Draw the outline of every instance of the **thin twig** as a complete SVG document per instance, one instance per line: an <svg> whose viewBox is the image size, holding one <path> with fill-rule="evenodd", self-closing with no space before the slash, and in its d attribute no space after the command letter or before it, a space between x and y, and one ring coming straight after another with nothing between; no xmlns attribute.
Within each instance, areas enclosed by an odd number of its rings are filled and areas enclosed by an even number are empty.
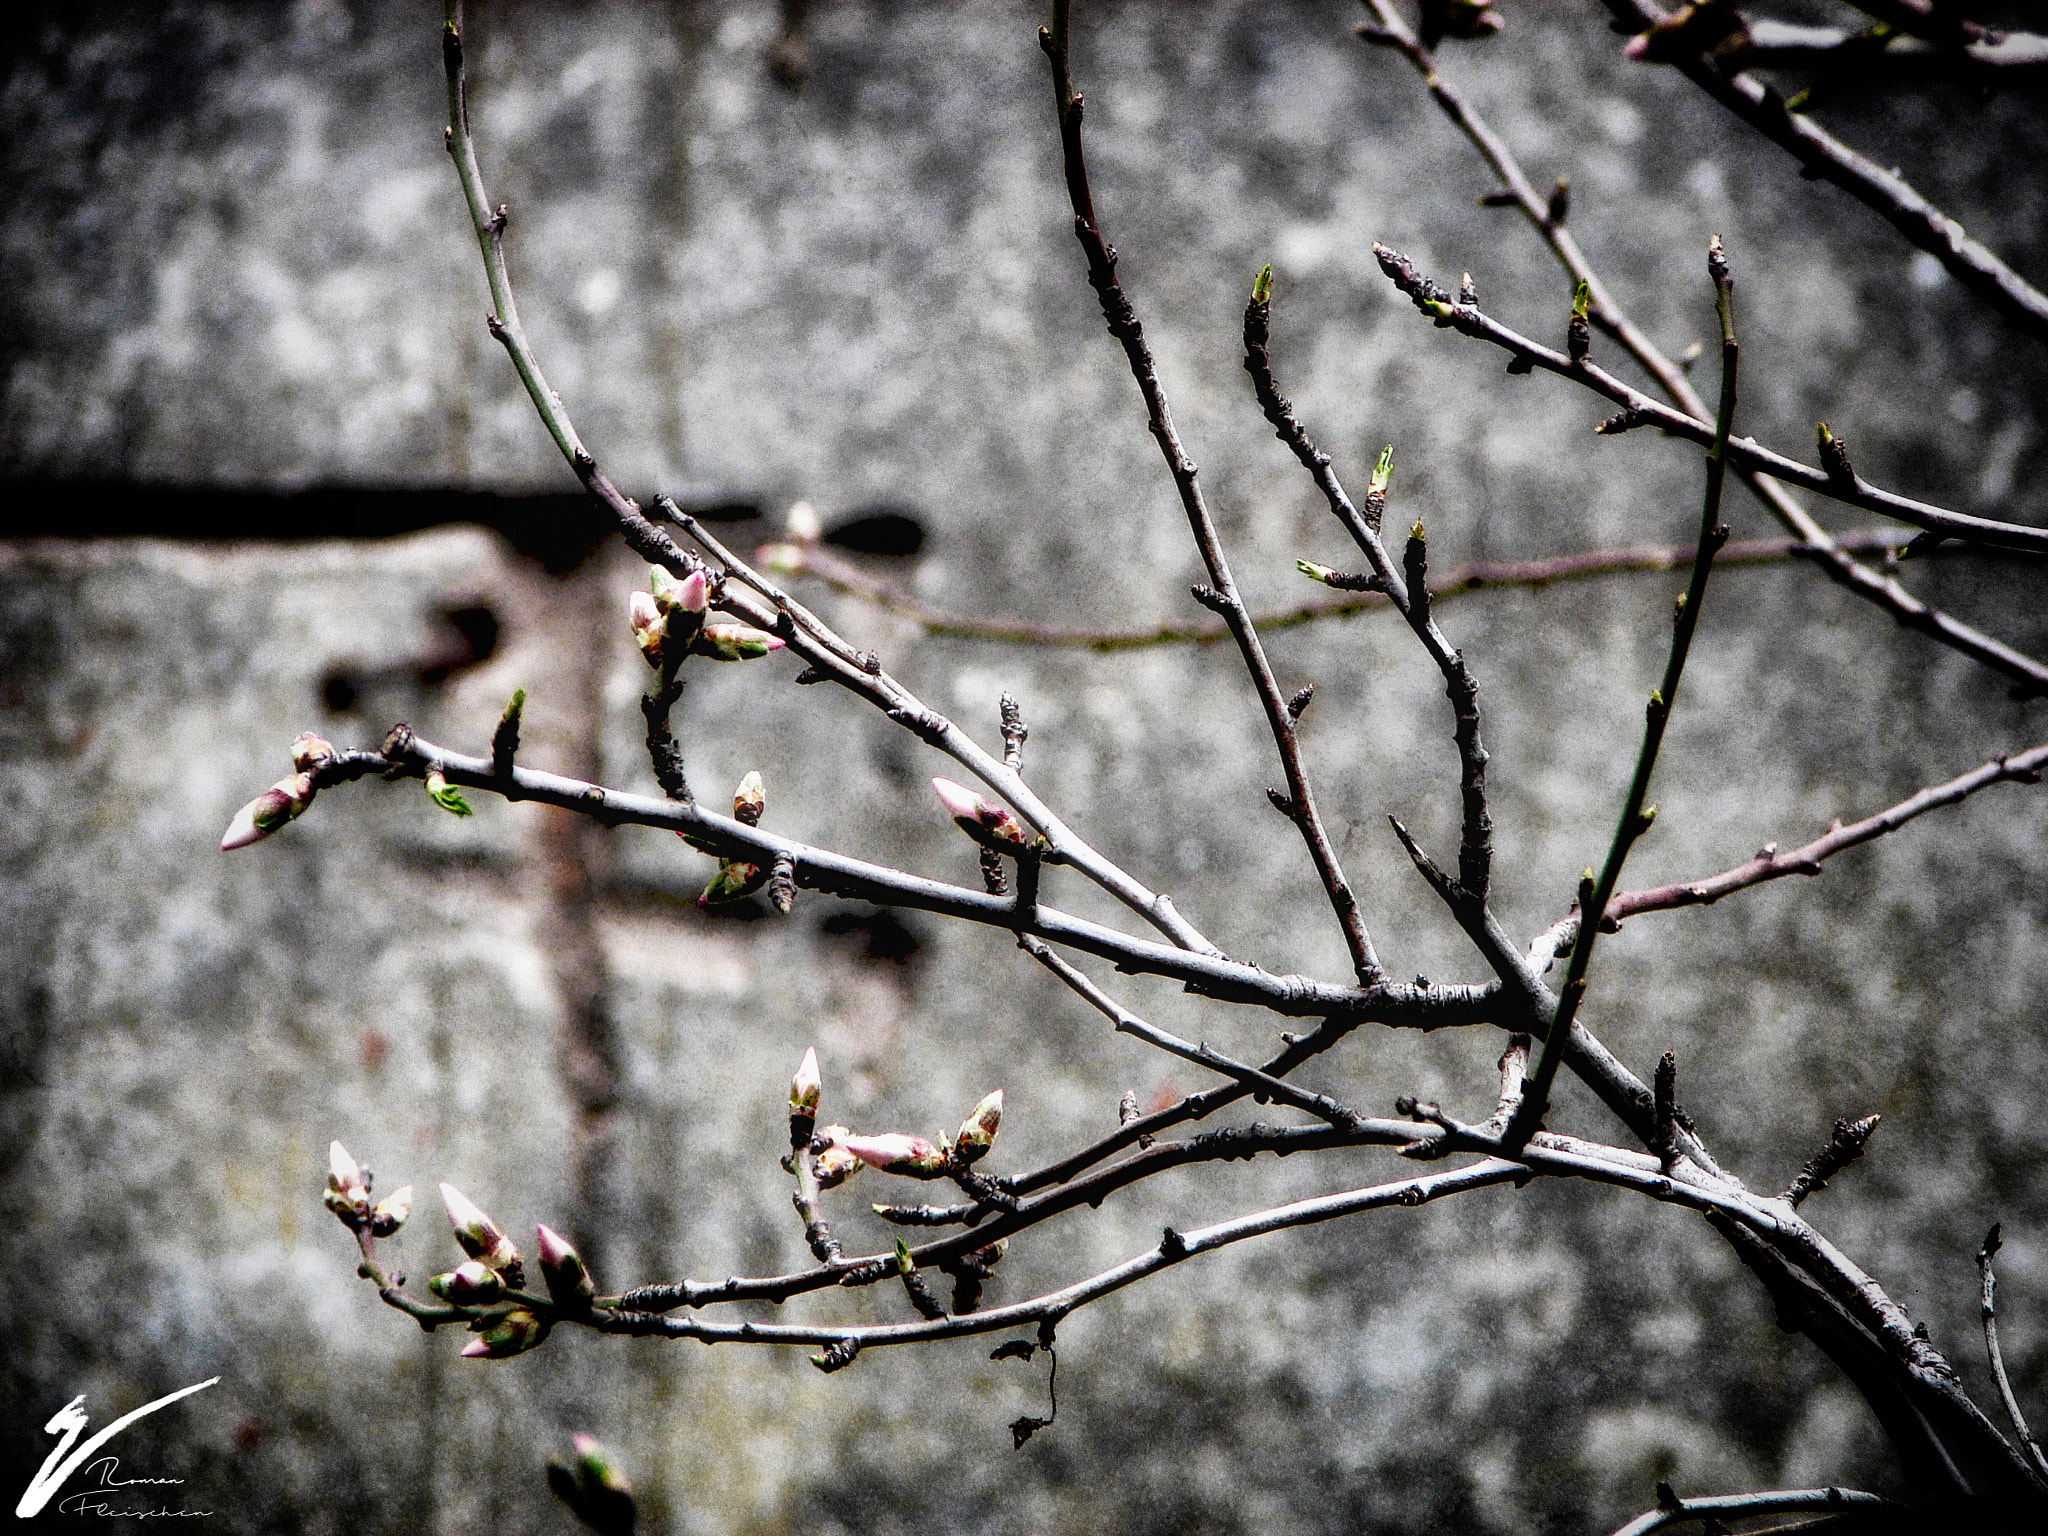
<svg viewBox="0 0 2048 1536"><path fill-rule="evenodd" d="M1040 40L1051 66L1066 177L1076 236L1086 256L1089 282L1098 296L1109 331L1122 346L1146 407L1149 427L1170 470L1214 592L1214 605L1230 629L1263 706L1286 779L1291 811L1346 940L1355 972L1362 983L1383 975L1358 904L1322 822L1300 754L1296 724L1232 576L1194 464L1181 443L1141 325L1116 276L1116 253L1101 231L1092 202L1082 144L1083 100L1072 86L1068 59L1070 0L1055 0L1051 30L1041 29Z"/></svg>
<svg viewBox="0 0 2048 1536"><path fill-rule="evenodd" d="M2048 340L2048 298L1905 181L1846 146L1807 117L1790 110L1780 92L1743 72L1728 73L1712 55L1677 52L1669 60L1706 92L1797 159L1809 177L1830 181L1879 214L1913 245L1934 256L1959 283L1984 300L2015 327L2041 340ZM1643 34L1668 19L1665 12L1640 0L1604 0L1608 10L1628 29Z"/></svg>
<svg viewBox="0 0 2048 1536"><path fill-rule="evenodd" d="M1980 1310L1988 1358L2005 1411L2020 1440L2042 1473L2048 1476L2048 1459L2029 1427L2012 1388L2003 1362L1996 1326L1995 1290L1996 1282L1991 1263L2001 1246L2001 1224L1993 1223L1977 1256L1982 1284Z"/></svg>
<svg viewBox="0 0 2048 1536"><path fill-rule="evenodd" d="M1010 805L1046 839L1045 862L1074 868L1129 907L1182 948L1214 957L1222 952L1178 912L1168 895L1151 891L1070 829L1025 782L1015 767L991 755L949 719L927 706L881 666L872 653L859 652L771 579L724 545L704 524L663 495L655 500L659 513L686 531L728 574L727 603L764 628L774 629L819 673L846 688L960 764Z"/></svg>
<svg viewBox="0 0 2048 1536"><path fill-rule="evenodd" d="M1256 1098L1287 1104L1343 1130L1356 1131L1364 1124L1364 1117L1325 1095L1308 1092L1259 1069L1226 1057L1205 1045L1188 1042L1129 1013L1090 979L1040 941L1027 935L1019 939L1019 946L1115 1025L1117 1032L1130 1034L1172 1055L1240 1081Z"/></svg>
<svg viewBox="0 0 2048 1536"><path fill-rule="evenodd" d="M1644 732L1632 778L1606 859L1588 894L1582 887L1581 911L1605 912L1630 851L1656 815L1647 798L1665 732L1675 705L1716 551L1727 538L1727 528L1718 520L1728 460L1728 441L1737 401L1739 348L1732 321L1732 279L1717 236L1709 240L1708 265L1715 288L1721 347L1721 387L1712 454L1708 462L1696 557L1686 591L1678 603L1664 675L1647 706ZM1564 1053L1564 1038L1584 996L1588 969L1601 924L1581 923L1559 994L1558 1016L1546 1035L1526 1093L1504 1138L1511 1146L1533 1133L1547 1111L1549 1091ZM1659 1125L1658 1139L1675 1151L1677 1128Z"/></svg>
<svg viewBox="0 0 2048 1536"><path fill-rule="evenodd" d="M1572 235L1528 178L1510 148L1438 69L1434 58L1407 27L1389 0L1366 0L1379 25L1363 30L1372 40L1398 49L1421 74L1430 93L1453 124L1463 132L1500 179L1512 203L1575 280L1587 284L1592 322L1632 356L1678 409L1704 425L1712 416L1683 370L1661 352L1621 308ZM1785 487L1738 463L1735 470L1766 509L1805 547L1803 551L1830 579L1892 615L1897 622L1951 647L2035 692L2048 692L2048 667L1914 598L1894 577L1871 570L1851 557L1852 553L1884 551L1890 542L1859 546L1855 536L1831 537ZM1719 559L1728 563L1738 546L1730 546Z"/></svg>
<svg viewBox="0 0 2048 1536"><path fill-rule="evenodd" d="M502 237L510 215L504 204L493 210L487 197L470 129L462 0L448 0L442 39L449 117L444 143L453 159L482 256L494 311L486 317L487 330L504 348L556 445L588 491L609 510L629 545L651 564L662 565L682 576L697 565L643 515L637 503L618 490L582 443L558 395L549 387L522 329L505 261Z"/></svg>
<svg viewBox="0 0 2048 1536"><path fill-rule="evenodd" d="M1711 448L1716 437L1712 425L1648 397L1589 359L1578 360L1534 341L1484 314L1477 305L1459 300L1422 275L1404 255L1377 244L1374 251L1385 274L1427 316L1462 334L1489 342L1514 355L1513 372L1539 368L1578 383L1624 407L1623 417L1612 419L1617 427L1655 426L1673 437ZM2048 528L2002 522L1954 512L1871 486L1865 480L1836 477L1745 438L1728 441L1730 465L1774 478L1948 537L2036 553L2048 552Z"/></svg>
<svg viewBox="0 0 2048 1536"><path fill-rule="evenodd" d="M1819 1489L1765 1491L1747 1494L1686 1498L1678 1501L1678 1507L1647 1511L1614 1532L1612 1536L1644 1536L1685 1523L1710 1522L1725 1518L1801 1513L1849 1513L1853 1511L1888 1511L1905 1515L1909 1507L1867 1492L1832 1487Z"/></svg>
<svg viewBox="0 0 2048 1536"><path fill-rule="evenodd" d="M1459 757L1462 816L1458 886L1463 900L1482 908L1487 900L1491 862L1491 823L1486 804L1485 771L1489 756L1482 739L1477 685L1461 651L1452 646L1432 618L1429 590L1419 564L1396 580L1379 535L1379 513L1386 493L1391 451L1383 455L1368 492L1368 511L1363 514L1352 504L1327 455L1314 444L1275 382L1269 354L1271 267L1262 270L1246 310L1244 326L1245 366L1266 419L1318 485L1333 513L1373 564L1375 576L1442 674L1454 714L1454 738ZM1420 539L1412 539L1409 547L1420 554Z"/></svg>
<svg viewBox="0 0 2048 1536"><path fill-rule="evenodd" d="M1868 843L1933 810L1959 803L1982 789L2001 783L2037 784L2048 769L2048 743L2020 753L2003 755L1944 784L1928 787L1896 805L1849 825L1835 823L1826 833L1797 849L1781 852L1773 842L1745 863L1710 878L1613 895L1604 909L1610 924L1641 913L1712 903L1735 892L1790 875L1818 876L1826 859L1846 849Z"/></svg>
<svg viewBox="0 0 2048 1536"><path fill-rule="evenodd" d="M823 550L788 547L793 552L779 568L908 619L929 634L1018 645L1083 649L1111 653L1177 644L1211 645L1232 638L1222 621L1169 621L1142 630L1066 627L1019 620L981 618L937 608ZM1512 588L1542 589L1554 584L1620 575L1688 570L1696 552L1694 544L1610 549L1531 559L1473 561L1456 565L1429 580L1428 590L1433 606L1478 592ZM1386 592L1368 590L1253 614L1252 623L1262 634L1392 607ZM1716 569L1773 565L1827 557L1830 548L1797 537L1730 542L1716 557ZM1899 548L1898 534L1872 529L1834 536L1832 547L1854 553L1885 555ZM1937 553L1951 555L1968 547L1945 542ZM2037 668L2042 683L2048 686L2048 668ZM2014 675L2033 680L2032 672Z"/></svg>

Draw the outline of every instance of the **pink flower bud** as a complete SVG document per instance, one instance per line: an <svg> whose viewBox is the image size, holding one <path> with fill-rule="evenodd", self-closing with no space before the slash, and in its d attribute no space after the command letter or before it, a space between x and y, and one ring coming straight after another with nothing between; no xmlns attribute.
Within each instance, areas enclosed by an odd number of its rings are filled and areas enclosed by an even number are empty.
<svg viewBox="0 0 2048 1536"><path fill-rule="evenodd" d="M706 624L691 645L691 653L726 661L758 659L784 647L786 643L782 638L744 624L732 623Z"/></svg>
<svg viewBox="0 0 2048 1536"><path fill-rule="evenodd" d="M470 1257L497 1271L515 1271L520 1265L520 1255L505 1233L479 1208L451 1184L441 1183L440 1190L458 1244ZM513 1275L513 1283L518 1284L518 1277Z"/></svg>
<svg viewBox="0 0 2048 1536"><path fill-rule="evenodd" d="M541 1225L536 1227L538 1256L544 1279L552 1299L566 1313L579 1313L588 1309L595 1295L594 1286L587 1269L576 1250L549 1227Z"/></svg>
<svg viewBox="0 0 2048 1536"><path fill-rule="evenodd" d="M485 1305L498 1299L504 1293L503 1281L497 1272L480 1262L472 1260L459 1266L454 1270L433 1276L427 1282L428 1288L435 1296L452 1305Z"/></svg>
<svg viewBox="0 0 2048 1536"><path fill-rule="evenodd" d="M368 1185L357 1164L339 1140L330 1142L330 1166L324 1203L346 1224L358 1227L371 1219Z"/></svg>
<svg viewBox="0 0 2048 1536"><path fill-rule="evenodd" d="M688 613L702 614L707 611L709 604L709 579L702 569L692 571L679 585L675 595L675 606Z"/></svg>
<svg viewBox="0 0 2048 1536"><path fill-rule="evenodd" d="M301 772L282 780L240 809L227 828L220 845L221 851L231 851L257 842L301 815L312 802L314 790L310 774Z"/></svg>
<svg viewBox="0 0 2048 1536"><path fill-rule="evenodd" d="M975 840L985 846L1014 852L1029 841L1023 826L1008 809L987 800L958 783L941 777L930 780L934 791L956 823Z"/></svg>
<svg viewBox="0 0 2048 1536"><path fill-rule="evenodd" d="M999 1128L1004 1102L1003 1090L998 1089L984 1097L961 1125L955 1141L956 1153L962 1163L971 1163L983 1156L992 1144Z"/></svg>
<svg viewBox="0 0 2048 1536"><path fill-rule="evenodd" d="M654 596L647 592L636 590L630 595L628 618L636 643L649 664L658 668L661 664L663 644L666 637L666 622L656 603Z"/></svg>
<svg viewBox="0 0 2048 1536"><path fill-rule="evenodd" d="M493 1320L480 1331L480 1336L460 1351L463 1358L505 1358L533 1349L545 1340L552 1324L530 1310L514 1309Z"/></svg>
<svg viewBox="0 0 2048 1536"><path fill-rule="evenodd" d="M839 1148L882 1171L917 1178L935 1178L943 1173L947 1163L946 1155L926 1138L900 1133L883 1133L850 1137Z"/></svg>

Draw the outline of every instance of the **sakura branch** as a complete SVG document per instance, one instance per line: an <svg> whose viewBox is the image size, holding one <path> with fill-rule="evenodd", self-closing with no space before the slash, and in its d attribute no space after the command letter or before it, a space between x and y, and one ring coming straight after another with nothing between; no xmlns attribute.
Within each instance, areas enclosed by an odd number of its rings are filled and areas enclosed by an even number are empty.
<svg viewBox="0 0 2048 1536"><path fill-rule="evenodd" d="M1089 282L1100 302L1107 327L1123 348L1148 412L1148 425L1169 468L1212 586L1195 588L1195 599L1221 616L1237 644L1267 718L1287 782L1284 799L1274 801L1299 829L1342 930L1360 983L1369 984L1384 974L1354 895L1321 820L1299 750L1298 713L1284 697L1234 581L1200 483L1198 468L1182 446L1141 325L1116 276L1116 251L1102 233L1090 192L1082 138L1084 102L1072 85L1068 59L1070 0L1054 0L1052 27L1040 31L1040 43L1051 65L1066 184L1074 218L1074 231L1086 257Z"/></svg>
<svg viewBox="0 0 2048 1536"><path fill-rule="evenodd" d="M1705 92L1797 159L1806 175L1833 183L1879 214L1910 243L1934 256L1954 278L2019 330L2048 341L2048 298L1894 172L1888 172L1839 141L1804 115L1790 110L1782 94L1739 69L1729 70L1716 54L1743 37L1744 20L1732 6L1687 4L1671 14L1641 0L1603 0L1619 27L1635 34L1626 51L1635 59L1674 65Z"/></svg>
<svg viewBox="0 0 2048 1536"><path fill-rule="evenodd" d="M1711 448L1716 437L1712 425L1650 398L1593 362L1581 344L1562 353L1532 340L1484 314L1465 290L1453 295L1422 274L1406 256L1377 243L1374 250L1385 275L1428 319L1511 352L1510 373L1525 373L1538 368L1581 384L1624 408L1600 425L1603 436L1653 425L1672 437ZM1744 438L1728 442L1729 463L1916 526L1939 536L2039 554L2048 550L2048 529L2008 523L1947 510L1871 486L1848 467L1845 453L1833 469L1812 467ZM1573 311L1581 325L1588 325L1589 296L1583 285Z"/></svg>
<svg viewBox="0 0 2048 1536"><path fill-rule="evenodd" d="M722 584L718 598L735 616L797 651L817 680L831 679L863 698L955 760L1012 803L1047 836L1047 862L1069 865L1110 892L1183 948L1215 956L1222 953L1178 913L1169 897L1143 886L1067 828L1010 770L882 671L874 653L858 651L718 543L701 525L661 497L662 514L687 531L744 589L729 593ZM578 437L561 399L547 384L519 321L503 249L509 210L490 210L470 128L462 2L449 0L442 44L450 117L446 138L482 254L495 313L486 316L490 334L504 345L544 424L585 487L610 512L630 546L666 575L681 582L703 568L703 562L684 551L646 517L639 504L619 491ZM679 754L664 747L666 704L666 684L649 707L649 746L665 788L687 796Z"/></svg>
<svg viewBox="0 0 2048 1536"><path fill-rule="evenodd" d="M1713 417L1682 368L1672 362L1627 315L1566 225L1567 204L1556 192L1540 195L1510 148L1442 72L1435 57L1409 29L1390 0L1364 0L1376 23L1360 29L1362 37L1400 53L1421 75L1432 97L1502 182L1503 191L1486 200L1493 205L1514 207L1554 254L1575 283L1586 284L1591 325L1614 340L1638 363L1677 409L1704 425ZM1862 542L1867 537L1830 535L1782 485L1739 463L1734 468L1750 490L1798 542L1792 547L1845 589L1889 613L1898 622L1968 656L2035 693L2048 693L2048 667L1913 597L1888 570L1881 574L1851 557L1862 552L1890 555L1892 541ZM1730 544L1718 558L1723 567L1742 562L1744 545Z"/></svg>
<svg viewBox="0 0 2048 1536"><path fill-rule="evenodd" d="M1716 312L1720 327L1721 387L1712 454L1708 462L1696 557L1686 591L1678 600L1663 678L1648 703L1642 744L1609 851L1596 879L1590 870L1581 885L1580 908L1587 912L1604 912L1633 845L1653 823L1657 811L1647 798L1665 732L1676 702L1716 551L1729 535L1719 518L1728 459L1729 436L1736 407L1739 349L1733 323L1733 279L1717 236L1708 245L1708 265L1716 293ZM1591 957L1601 925L1582 922L1574 942L1555 1020L1546 1034L1526 1094L1508 1129L1509 1144L1534 1132L1547 1110L1549 1091L1561 1059L1563 1040L1584 996Z"/></svg>
<svg viewBox="0 0 2048 1536"><path fill-rule="evenodd" d="M1211 645L1233 638L1222 621L1170 621L1146 628L1081 628L972 616L935 607L815 545L790 539L763 547L756 555L762 567L780 576L809 580L911 621L928 634L1023 646L1087 650L1108 654L1179 644ZM1660 573L1687 569L1696 551L1691 545L1603 549L1531 559L1469 561L1432 574L1426 586L1433 607L1484 591L1514 588L1542 590L1558 584L1640 573ZM1251 625L1262 634L1378 611L1392 606L1386 592L1366 590L1252 614ZM1717 568L1772 566L1813 559L1826 553L1804 538L1732 541L1717 555ZM1887 556L1897 552L1899 537L1876 529L1836 536L1833 546L1851 554ZM2048 669L2039 669L2042 684L2048 687ZM2013 674L2031 682L2032 672Z"/></svg>

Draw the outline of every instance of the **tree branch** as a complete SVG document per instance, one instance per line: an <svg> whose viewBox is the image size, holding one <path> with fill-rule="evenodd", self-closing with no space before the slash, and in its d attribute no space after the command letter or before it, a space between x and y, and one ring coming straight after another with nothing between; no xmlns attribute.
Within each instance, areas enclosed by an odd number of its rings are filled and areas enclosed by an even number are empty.
<svg viewBox="0 0 2048 1536"><path fill-rule="evenodd" d="M1360 29L1369 40L1398 49L1422 76L1433 98L1500 178L1514 206L1575 281L1587 284L1592 324L1621 344L1680 411L1705 425L1712 415L1684 372L1663 354L1624 312L1546 197L1540 196L1508 146L1438 70L1433 56L1423 47L1388 0L1365 0L1379 25ZM2036 693L2048 693L2048 667L1917 600L1890 574L1879 574L1850 557L1853 552L1881 552L1888 545L1858 546L1854 536L1831 537L1783 486L1738 462L1734 467L1752 493L1805 548L1801 551L1846 590L1890 613L1900 623L1957 650ZM1739 546L1730 546L1719 558L1729 564Z"/></svg>
<svg viewBox="0 0 2048 1536"><path fill-rule="evenodd" d="M1934 256L1959 283L1986 302L2016 328L2040 340L2048 340L2048 298L1905 181L1852 150L1803 115L1789 110L1781 93L1743 72L1729 73L1710 54L1690 52L1676 44L1668 59L1707 93L1798 160L1808 176L1834 183L1885 219L1910 243ZM1661 9L1638 0L1604 0L1608 10L1629 30L1642 35L1669 19Z"/></svg>
<svg viewBox="0 0 2048 1536"><path fill-rule="evenodd" d="M1924 789L1896 805L1847 826L1837 821L1826 833L1797 849L1782 853L1773 842L1743 864L1707 879L1617 894L1604 907L1607 920L1613 924L1640 913L1713 903L1734 892L1790 875L1818 875L1825 860L1838 852L1872 841L1933 810L1956 804L1985 788L2004 782L2031 784L2039 782L2048 766L2048 743L2020 753L2003 755L1946 783Z"/></svg>
<svg viewBox="0 0 2048 1536"><path fill-rule="evenodd" d="M1611 844L1597 880L1581 888L1581 911L1605 911L1633 845L1650 826L1657 812L1646 800L1668 722L1675 706L1716 551L1729 532L1718 518L1728 459L1728 441L1737 402L1739 348L1732 321L1732 279L1717 236L1708 244L1708 265L1716 292L1716 309L1721 335L1721 387L1712 454L1708 462L1696 557L1686 591L1678 602L1663 680L1649 699L1641 748ZM1557 1019L1545 1037L1523 1101L1517 1108L1505 1138L1511 1146L1533 1133L1547 1111L1549 1091L1562 1057L1565 1034L1584 995L1589 962L1602 924L1582 923L1575 940L1565 981L1560 989ZM1676 1130L1660 1124L1655 1133L1658 1144L1676 1148Z"/></svg>
<svg viewBox="0 0 2048 1536"><path fill-rule="evenodd" d="M1568 378L1624 407L1627 426L1656 426L1668 435L1711 448L1715 437L1712 426L1644 395L1588 359L1576 360L1535 342L1485 315L1475 304L1456 300L1420 273L1406 257L1382 245L1374 245L1382 269L1424 314L1445 326L1513 353L1512 372L1538 368ZM1873 487L1859 478L1836 477L1743 438L1728 441L1730 465L1794 484L1841 501L1949 537L2034 553L2048 552L2048 529L1996 521L1950 511Z"/></svg>
<svg viewBox="0 0 2048 1536"><path fill-rule="evenodd" d="M1266 715L1287 782L1291 811L1344 935L1358 980L1369 984L1383 974L1357 901L1324 828L1299 750L1298 730L1233 579L1193 463L1182 445L1140 323L1116 276L1116 253L1101 232L1092 203L1082 145L1083 101L1072 87L1068 63L1070 0L1054 0L1053 25L1039 37L1052 69L1065 172L1076 236L1086 255L1089 281L1098 296L1108 329L1122 346L1146 407L1151 431L1169 468L1215 594L1217 608L1236 642Z"/></svg>

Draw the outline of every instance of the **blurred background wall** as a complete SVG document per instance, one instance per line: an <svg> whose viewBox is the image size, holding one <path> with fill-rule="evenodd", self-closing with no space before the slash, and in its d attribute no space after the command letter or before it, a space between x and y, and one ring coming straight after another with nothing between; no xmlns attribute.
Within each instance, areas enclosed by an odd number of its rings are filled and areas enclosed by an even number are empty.
<svg viewBox="0 0 2048 1536"><path fill-rule="evenodd" d="M529 691L526 762L648 791L624 598L641 574L591 519L482 321L482 276L444 153L437 6L45 7L12 24L0 110L0 459L12 508L0 552L1 1470L12 1498L49 1446L42 1424L78 1392L98 1422L209 1375L222 1382L121 1437L125 1475L174 1477L213 1531L566 1531L540 1467L578 1429L619 1448L655 1532L1601 1531L1649 1503L1657 1477L1689 1493L1830 1482L1889 1488L1883 1443L1859 1401L1690 1217L1590 1187L1496 1191L1238 1247L1076 1314L1061 1330L1060 1421L1018 1452L1004 1426L1045 1407L1040 1368L987 1360L991 1340L871 1354L828 1378L793 1354L560 1334L532 1356L480 1365L378 1304L319 1198L325 1142L337 1135L390 1187L452 1180L512 1227L573 1232L606 1288L807 1263L777 1161L788 1073L815 1043L832 1119L930 1132L1005 1087L999 1170L1026 1169L1111 1127L1124 1089L1161 1103L1204 1083L1092 1017L995 935L808 897L790 918L692 907L711 864L672 839L488 800L457 822L408 785L347 788L257 850L213 852L232 810L281 773L298 730L369 745L395 720L476 751L514 686ZM870 572L949 610L1118 629L1194 617L1187 532L1069 234L1031 5L505 4L472 16L475 122L532 341L590 445L633 495L666 489L755 544L806 498ZM1084 6L1077 49L1099 204L1254 607L1302 599L1294 558L1356 563L1248 397L1235 339L1252 272L1273 262L1281 381L1353 484L1395 443L1397 517L1426 520L1433 563L1691 539L1698 455L1663 439L1594 439L1601 402L1422 323L1372 264L1380 238L1532 335L1562 331L1569 287L1405 67L1353 38L1354 7L1300 3ZM1724 1164L1780 1188L1840 1114L1884 1113L1871 1159L1808 1208L1947 1348L1983 1402L1972 1253L2001 1217L2007 1357L2030 1407L2048 1384L2047 855L2039 793L2002 788L1829 867L1703 911L1640 918L1603 950L1587 1020L1640 1073L1675 1048L1683 1095ZM1595 5L1513 4L1504 34L1446 59L1540 180L1570 174L1574 229L1647 330L1672 353L1711 334L1702 245L1722 233L1740 274L1747 431L1794 452L1828 419L1872 480L1998 518L2041 519L2043 360L1844 196L1815 186L1671 72L1625 65ZM1344 958L1297 843L1260 793L1276 773L1235 658L1192 646L1102 656L955 640L811 587L803 596L986 742L1005 687L1025 702L1031 777L1070 821L1244 959L1336 978ZM2042 706L1797 567L1718 577L1631 884L1708 874L2042 737ZM1505 920L1533 935L1606 846L1677 579L1630 577L1443 606L1484 687ZM1456 781L1440 684L1397 623L1378 615L1276 635L1283 682L1318 684L1306 740L1327 817L1391 966L1449 980L1483 973L1385 831L1390 811L1440 851L1455 841ZM971 885L974 861L924 787L946 764L851 699L793 688L780 658L699 677L680 714L691 780L709 798L759 767L777 830ZM2039 279L2048 153L2038 100L1933 92L1840 103L1827 120ZM1385 1154L1174 1174L1013 1246L989 1297L1022 1299L1150 1246L1160 1230L1401 1174ZM1480 1115L1500 1036L1359 1034L1304 1077L1379 1114L1407 1091ZM1914 589L2039 656L2048 646L2039 566L1962 556L1909 570ZM1244 1056L1270 1050L1274 1020L1104 972L1135 1011ZM893 1319L903 1303L885 1289L791 1303L788 1318ZM452 1257L430 1197L397 1246L419 1277ZM873 1174L834 1206L850 1246L881 1246ZM1552 1123L1605 1138L1605 1111L1567 1086ZM1049 901L1116 921L1090 889L1055 878ZM1736 538L1775 531L1736 496Z"/></svg>

